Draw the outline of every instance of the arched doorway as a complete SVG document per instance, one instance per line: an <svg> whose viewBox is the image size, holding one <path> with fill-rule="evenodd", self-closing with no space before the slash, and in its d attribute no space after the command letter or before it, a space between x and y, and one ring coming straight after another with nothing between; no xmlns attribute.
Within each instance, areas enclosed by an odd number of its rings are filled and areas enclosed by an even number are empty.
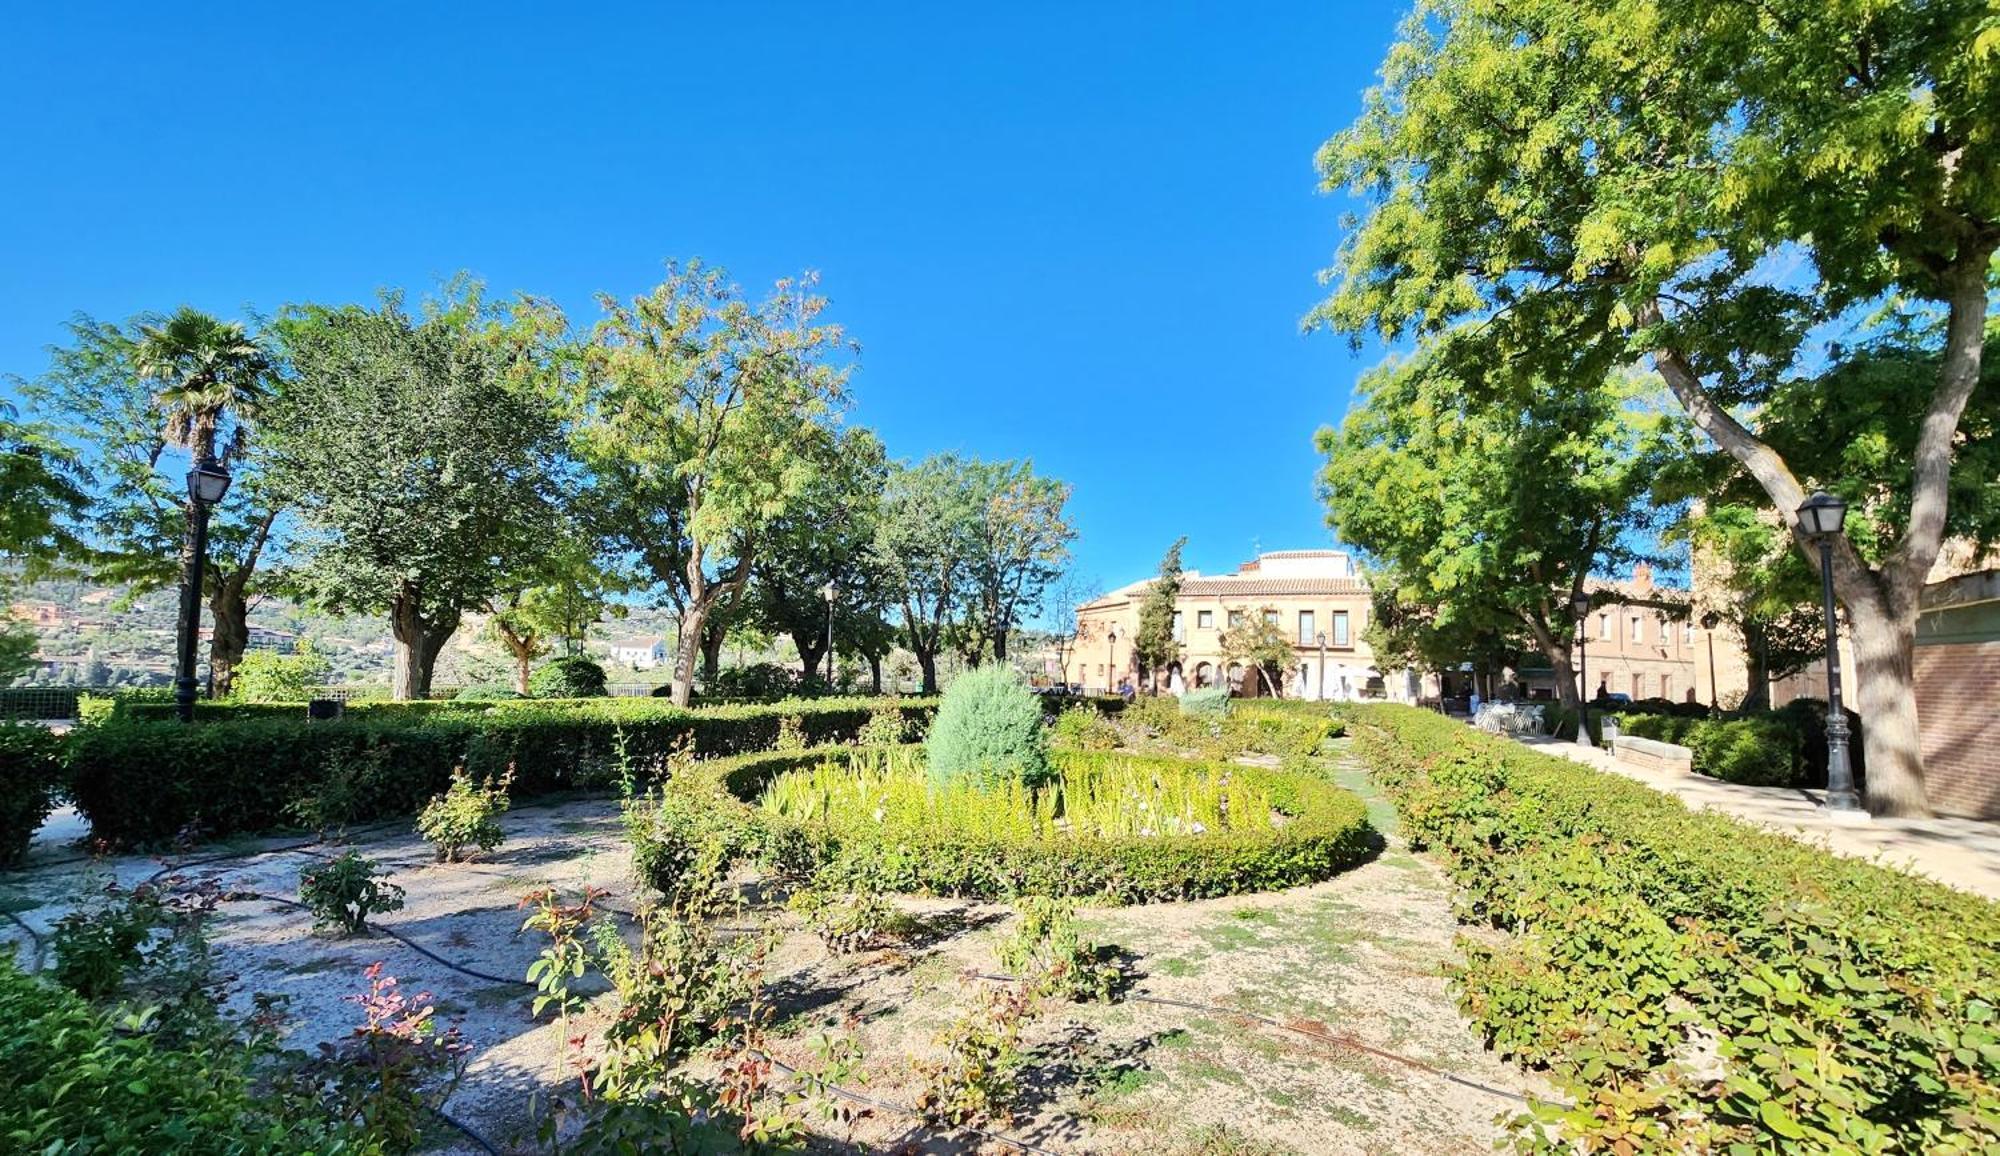
<svg viewBox="0 0 2000 1156"><path fill-rule="evenodd" d="M1209 662L1203 661L1196 664L1193 685L1197 688L1206 688L1212 685L1215 675L1214 667Z"/></svg>

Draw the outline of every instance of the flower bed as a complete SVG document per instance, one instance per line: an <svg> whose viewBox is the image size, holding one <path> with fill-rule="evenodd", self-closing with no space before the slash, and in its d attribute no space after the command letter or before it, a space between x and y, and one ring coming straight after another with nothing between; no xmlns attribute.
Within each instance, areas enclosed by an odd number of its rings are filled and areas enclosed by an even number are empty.
<svg viewBox="0 0 2000 1156"><path fill-rule="evenodd" d="M1396 803L1413 845L1434 850L1465 893L1462 911L1510 936L1465 942L1467 962L1454 978L1463 1006L1502 1053L1561 1076L1578 1101L1572 1110L1544 1105L1523 1128L1533 1150L1979 1152L2000 1145L2000 906L1896 871L1830 853L1717 814L1692 812L1670 796L1410 707L1358 708L1359 748Z"/></svg>
<svg viewBox="0 0 2000 1156"><path fill-rule="evenodd" d="M1058 780L1037 792L1016 786L982 792L967 786L928 789L916 753L832 749L721 760L703 765L691 780L667 785L683 802L639 814L632 825L640 864L676 862L675 856L652 854L647 843L675 838L668 815L689 813L684 800L710 792L715 808L733 802L736 837L776 865L838 884L862 884L905 892L1002 898L1022 894L1081 896L1117 903L1180 900L1278 889L1322 880L1363 861L1377 845L1360 800L1312 774L1169 758L1071 751L1056 752ZM663 877L650 880L665 890L675 881Z"/></svg>

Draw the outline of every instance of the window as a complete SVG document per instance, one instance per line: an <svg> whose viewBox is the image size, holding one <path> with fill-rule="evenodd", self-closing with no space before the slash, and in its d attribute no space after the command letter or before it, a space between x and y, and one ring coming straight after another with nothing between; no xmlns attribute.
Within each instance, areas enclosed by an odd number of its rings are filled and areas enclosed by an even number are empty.
<svg viewBox="0 0 2000 1156"><path fill-rule="evenodd" d="M1227 625L1231 630L1240 627L1242 623L1243 613L1241 610L1232 610L1227 611Z"/></svg>
<svg viewBox="0 0 2000 1156"><path fill-rule="evenodd" d="M1201 610L1197 612L1197 627L1203 629L1212 629L1214 624L1214 619L1213 612L1209 610Z"/></svg>
<svg viewBox="0 0 2000 1156"><path fill-rule="evenodd" d="M1644 698L1644 675L1640 673L1634 673L1631 677L1631 697L1635 700Z"/></svg>
<svg viewBox="0 0 2000 1156"><path fill-rule="evenodd" d="M1334 646L1349 646L1350 642L1349 611L1333 611L1332 616L1332 630L1331 639Z"/></svg>
<svg viewBox="0 0 2000 1156"><path fill-rule="evenodd" d="M1671 675L1662 674L1659 678L1659 697L1666 699L1671 699L1672 695L1671 686Z"/></svg>
<svg viewBox="0 0 2000 1156"><path fill-rule="evenodd" d="M1262 612L1264 620L1268 625L1277 626L1280 620L1280 612L1274 609L1267 609Z"/></svg>
<svg viewBox="0 0 2000 1156"><path fill-rule="evenodd" d="M1692 646L1694 628L1692 622L1686 622L1682 623L1681 640L1683 646Z"/></svg>
<svg viewBox="0 0 2000 1156"><path fill-rule="evenodd" d="M1600 613L1599 618L1599 628L1598 632L1600 640L1610 640L1613 635L1608 613Z"/></svg>
<svg viewBox="0 0 2000 1156"><path fill-rule="evenodd" d="M1632 642L1643 642L1643 617L1637 614L1632 614L1629 620L1629 637Z"/></svg>
<svg viewBox="0 0 2000 1156"><path fill-rule="evenodd" d="M1308 610L1298 611L1298 638L1301 645L1314 645L1316 632L1314 611Z"/></svg>
<svg viewBox="0 0 2000 1156"><path fill-rule="evenodd" d="M1657 621L1658 625L1658 639L1661 646L1669 646L1670 640L1669 621L1662 615Z"/></svg>
<svg viewBox="0 0 2000 1156"><path fill-rule="evenodd" d="M1175 610L1172 615L1171 630L1171 638L1177 642L1184 640L1183 615L1181 611Z"/></svg>

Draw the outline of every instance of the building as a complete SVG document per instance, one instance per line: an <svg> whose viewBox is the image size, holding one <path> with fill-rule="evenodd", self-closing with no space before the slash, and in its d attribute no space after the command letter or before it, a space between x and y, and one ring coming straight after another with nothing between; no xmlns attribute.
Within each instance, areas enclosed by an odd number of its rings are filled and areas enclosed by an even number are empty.
<svg viewBox="0 0 2000 1156"><path fill-rule="evenodd" d="M637 669L650 669L663 665L667 659L667 651L664 639L658 636L643 636L613 641L610 645L610 656L613 661Z"/></svg>
<svg viewBox="0 0 2000 1156"><path fill-rule="evenodd" d="M1260 695L1276 690L1286 697L1341 699L1368 697L1408 697L1407 692L1391 694L1391 682L1406 688L1406 679L1385 679L1362 636L1370 609L1370 587L1346 553L1334 549L1267 552L1221 576L1184 573L1173 619L1174 633L1182 648L1181 659L1157 674L1163 687L1176 674L1190 689L1226 683L1239 694ZM1137 629L1141 602L1153 579L1132 582L1078 609L1078 633L1066 673L1069 684L1103 692L1140 681L1130 642ZM1292 642L1292 659L1275 688L1222 655L1221 634L1248 614L1261 614L1275 622Z"/></svg>
<svg viewBox="0 0 2000 1156"><path fill-rule="evenodd" d="M1706 629L1697 618L1692 591L1655 583L1651 567L1641 563L1627 582L1589 581L1588 586L1596 602L1583 624L1585 672L1590 695L1705 703L1733 703L1742 699L1748 680L1740 636L1724 623ZM1524 672L1532 696L1553 696L1547 668Z"/></svg>
<svg viewBox="0 0 2000 1156"><path fill-rule="evenodd" d="M42 601L22 601L13 603L9 608L9 615L16 620L38 627L57 627L63 625L64 617L62 608L54 602Z"/></svg>
<svg viewBox="0 0 2000 1156"><path fill-rule="evenodd" d="M2000 602L2000 569L1987 569L1928 585L1923 593L1915 638L1914 667L1921 747L1927 793L1934 809L1945 814L2000 820Z"/></svg>

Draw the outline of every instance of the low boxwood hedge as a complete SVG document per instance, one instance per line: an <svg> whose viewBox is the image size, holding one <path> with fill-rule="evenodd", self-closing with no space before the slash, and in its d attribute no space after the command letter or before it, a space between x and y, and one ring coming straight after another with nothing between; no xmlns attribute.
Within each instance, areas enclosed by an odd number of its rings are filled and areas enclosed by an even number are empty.
<svg viewBox="0 0 2000 1156"><path fill-rule="evenodd" d="M783 772L854 757L857 748L827 748L800 752L775 752L702 763L688 781L670 781L665 790L734 805L742 840L771 863L798 874L817 873L822 879L912 893L1003 899L1022 894L1082 897L1119 904L1191 899L1280 889L1324 880L1367 859L1379 844L1359 798L1312 774L1231 764L1216 769L1257 778L1290 820L1265 832L1227 832L1185 837L1079 838L1008 843L941 828L919 840L867 841L820 823L786 820L754 805L767 783ZM1185 766L1179 759L1073 752L1059 752L1058 764L1107 758ZM674 856L648 854L649 829L643 820L632 825L637 863L674 862ZM665 877L648 880L667 891L676 881Z"/></svg>
<svg viewBox="0 0 2000 1156"><path fill-rule="evenodd" d="M1464 893L1463 914L1511 935L1470 937L1454 981L1464 1008L1499 1051L1555 1073L1577 1099L1574 1107L1542 1105L1523 1125L1525 1143L1536 1151L1988 1152L2000 1143L2000 905L1868 862L1843 857L1711 812L1691 812L1671 796L1413 708L1357 707L1358 748L1392 796L1413 845L1435 851Z"/></svg>
<svg viewBox="0 0 2000 1156"><path fill-rule="evenodd" d="M1620 733L1671 743L1689 748L1694 772L1734 783L1763 786L1794 786L1803 784L1803 742L1801 732L1786 718L1769 714L1732 718L1714 719L1658 714L1621 714L1615 717Z"/></svg>
<svg viewBox="0 0 2000 1156"><path fill-rule="evenodd" d="M53 808L61 782L60 737L39 724L0 722L0 868L16 865L25 854L34 834Z"/></svg>
<svg viewBox="0 0 2000 1156"><path fill-rule="evenodd" d="M771 748L788 719L810 745L854 741L877 714L894 714L907 739L917 738L936 708L934 699L831 699L753 706L682 709L650 699L589 700L409 705L352 711L341 720L307 724L300 714L274 718L261 708L217 706L224 714L191 726L119 717L75 730L65 745L70 795L92 824L94 836L118 845L156 844L191 828L207 837L329 822L356 822L413 813L448 785L454 767L478 776L496 778L510 770L516 796L609 784L628 772L641 782L659 775L675 752L722 757Z"/></svg>

